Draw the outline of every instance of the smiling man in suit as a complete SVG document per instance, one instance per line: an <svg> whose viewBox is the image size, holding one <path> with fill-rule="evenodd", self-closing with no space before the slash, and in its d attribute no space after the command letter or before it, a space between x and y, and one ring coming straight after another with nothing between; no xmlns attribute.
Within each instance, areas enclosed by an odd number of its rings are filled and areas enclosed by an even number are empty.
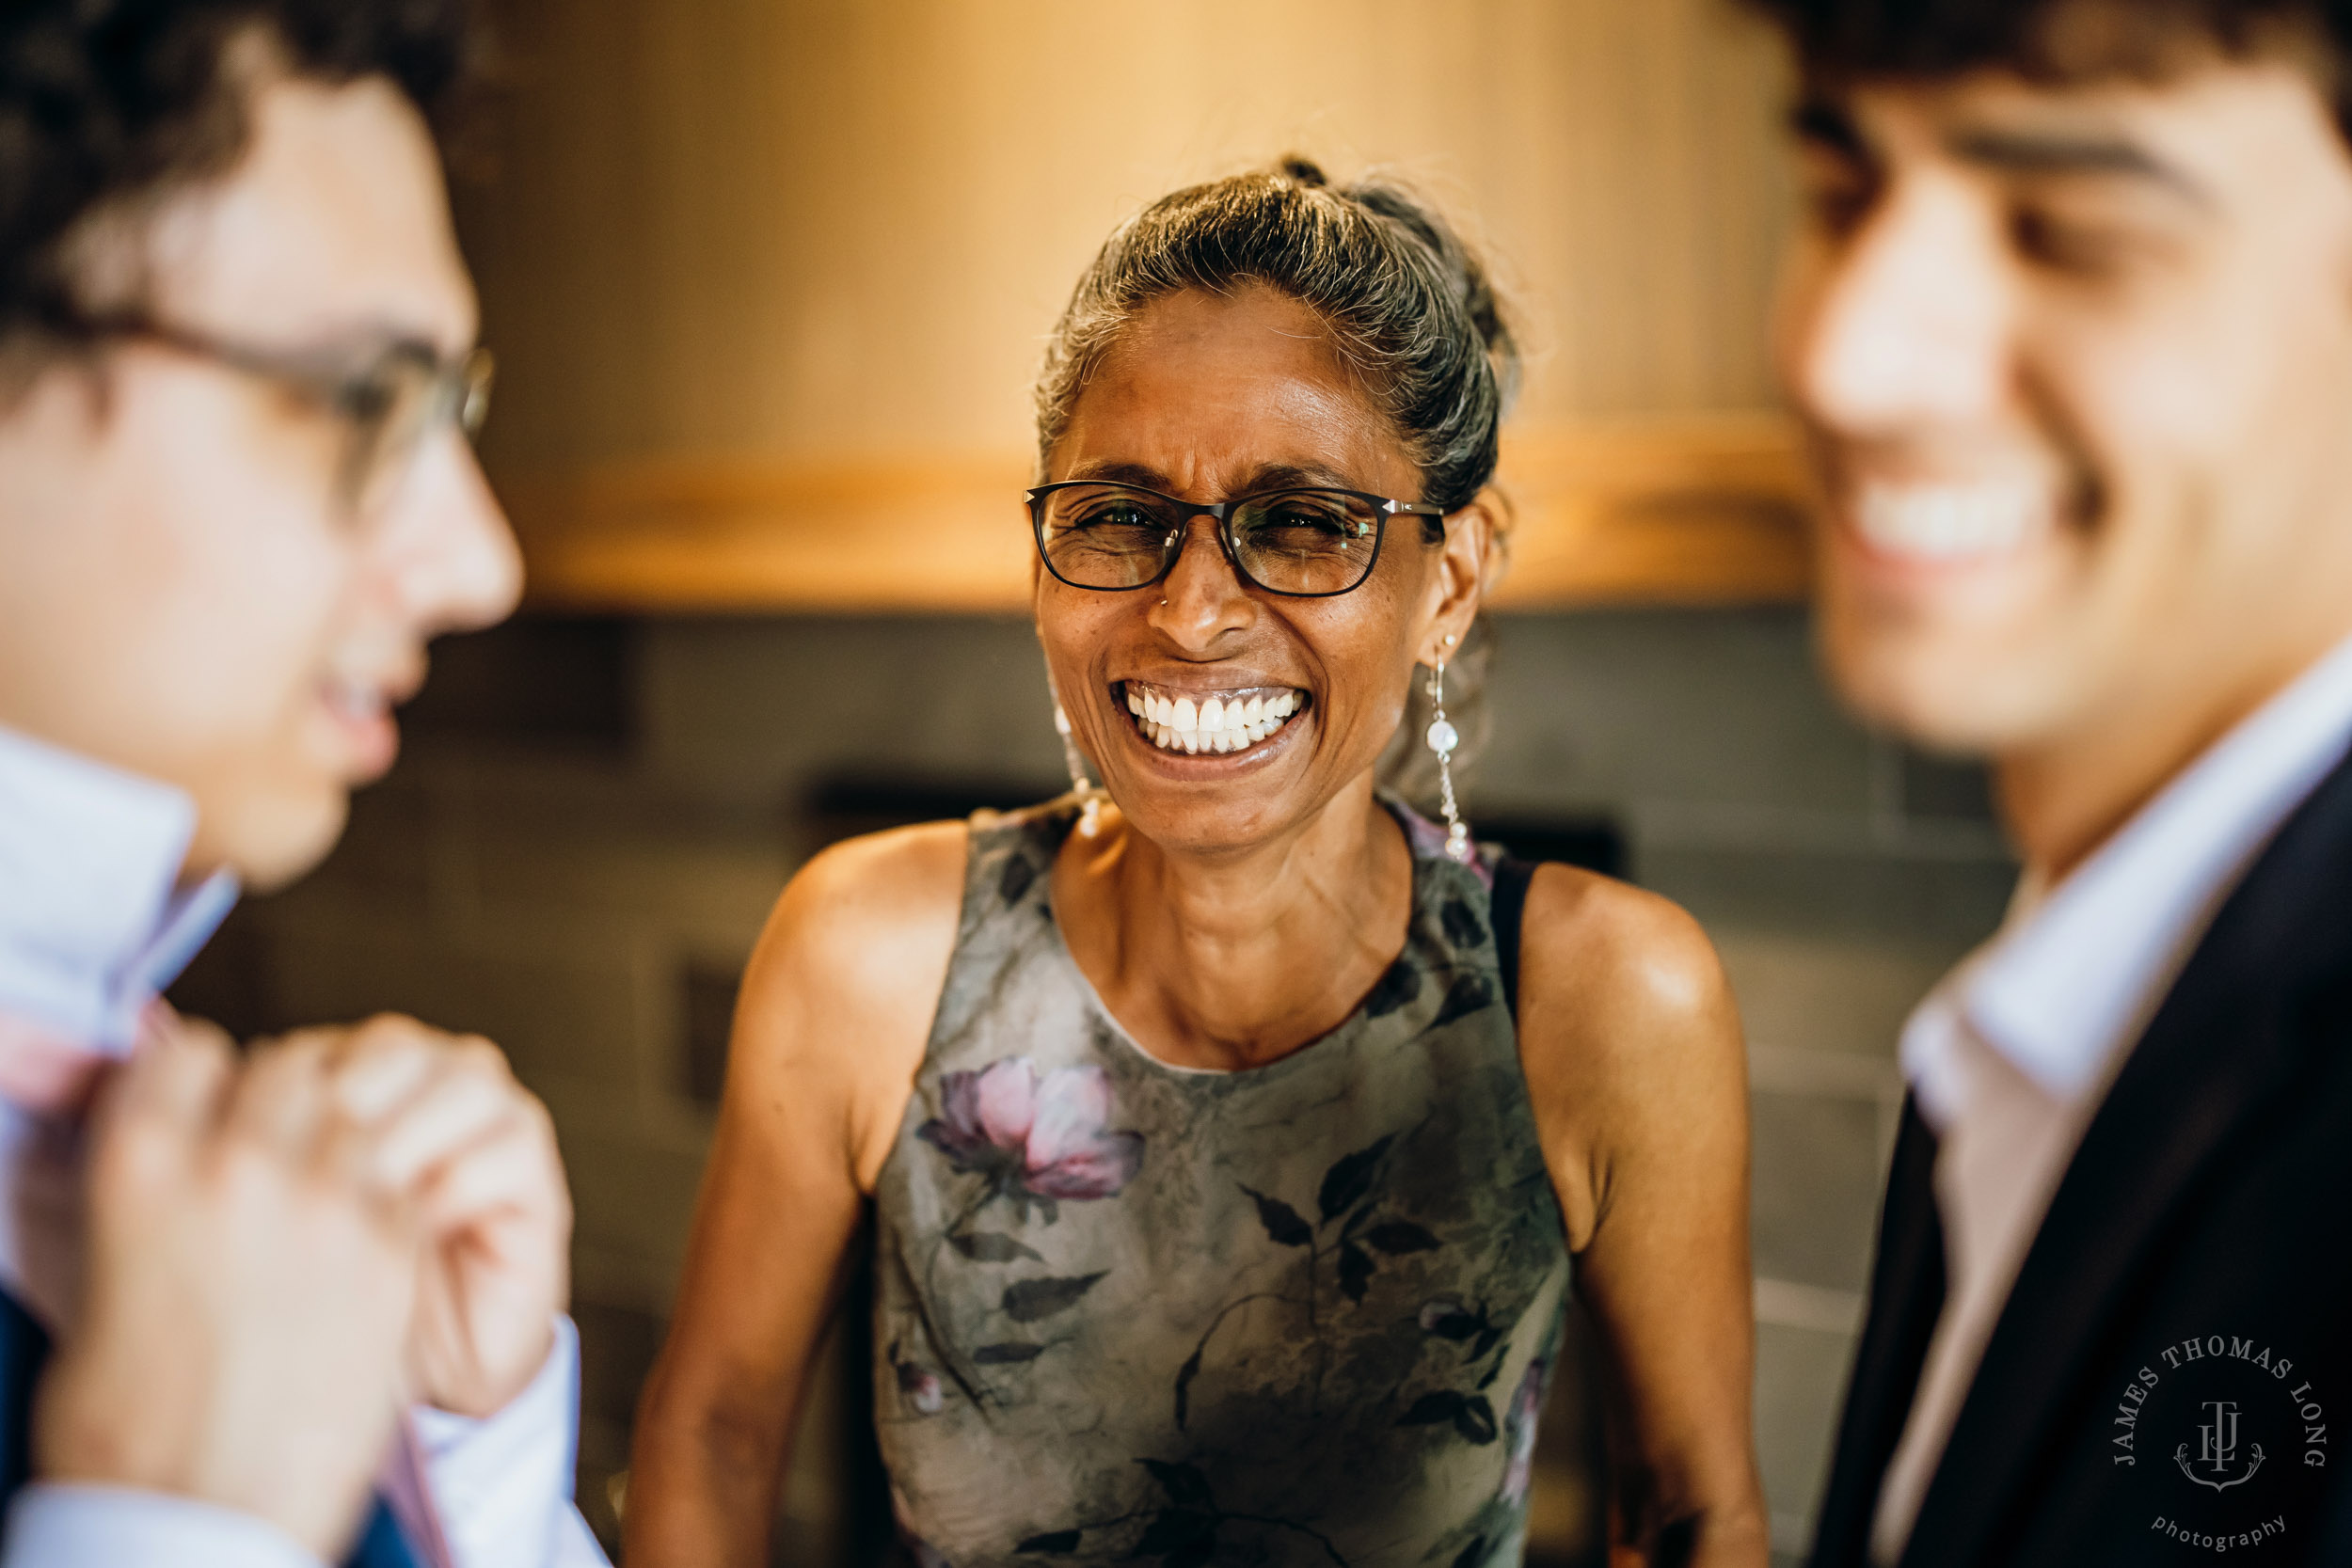
<svg viewBox="0 0 2352 1568"><path fill-rule="evenodd" d="M1804 83L1795 119L1806 202L1781 321L1779 356L1822 480L1818 627L1828 671L1856 710L1931 749L1987 757L2024 877L2007 921L1920 1005L1900 1044L1911 1093L1890 1178L1872 1296L1815 1547L1819 1567L2169 1563L2228 1554L2264 1563L2352 1560L2340 1429L2352 1382L2352 8L2337 0L1762 0L1794 42Z"/></svg>
<svg viewBox="0 0 2352 1568"><path fill-rule="evenodd" d="M155 1000L244 886L281 885L324 856L342 829L349 791L391 764L394 706L421 680L427 639L504 615L517 593L516 552L466 440L488 389L470 283L456 251L428 115L463 77L469 33L458 0L12 0L0 9L0 1495L5 1568L536 1568L603 1560L570 1503L577 1355L564 1306L570 1212L548 1119L492 1047L397 1019L303 1033L244 1052Z"/></svg>

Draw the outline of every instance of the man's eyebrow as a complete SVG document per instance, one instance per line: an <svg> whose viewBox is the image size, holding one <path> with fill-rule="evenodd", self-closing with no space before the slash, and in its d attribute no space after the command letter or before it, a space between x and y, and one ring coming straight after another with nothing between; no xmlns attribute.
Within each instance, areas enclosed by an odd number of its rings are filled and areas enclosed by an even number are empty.
<svg viewBox="0 0 2352 1568"><path fill-rule="evenodd" d="M1798 102L1788 114L1788 130L1799 140L1863 162L1871 156L1865 139L1849 113L1837 102L1826 96L1809 94Z"/></svg>
<svg viewBox="0 0 2352 1568"><path fill-rule="evenodd" d="M1980 127L1955 131L1945 142L1949 154L1962 162L1998 171L2025 174L2112 176L2146 182L2202 206L2213 205L2211 192L2193 176L2127 137L2103 134L2003 130Z"/></svg>

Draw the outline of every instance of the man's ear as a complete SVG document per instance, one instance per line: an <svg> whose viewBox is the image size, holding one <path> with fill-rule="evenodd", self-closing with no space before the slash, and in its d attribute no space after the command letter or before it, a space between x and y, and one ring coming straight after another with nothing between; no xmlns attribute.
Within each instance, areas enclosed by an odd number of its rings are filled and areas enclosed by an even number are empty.
<svg viewBox="0 0 2352 1568"><path fill-rule="evenodd" d="M1420 651L1420 662L1432 665L1461 645L1486 597L1502 577L1507 557L1504 542L1508 513L1498 493L1490 487L1446 518L1446 537L1439 562L1437 604Z"/></svg>

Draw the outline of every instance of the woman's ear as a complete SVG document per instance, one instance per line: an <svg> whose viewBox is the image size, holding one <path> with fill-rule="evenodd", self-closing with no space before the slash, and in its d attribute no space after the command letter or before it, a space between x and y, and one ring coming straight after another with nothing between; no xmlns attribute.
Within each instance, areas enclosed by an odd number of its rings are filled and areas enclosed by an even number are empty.
<svg viewBox="0 0 2352 1568"><path fill-rule="evenodd" d="M1501 578L1503 556L1499 499L1491 487L1448 516L1437 584L1438 599L1420 651L1420 663L1433 666L1461 645L1489 590Z"/></svg>

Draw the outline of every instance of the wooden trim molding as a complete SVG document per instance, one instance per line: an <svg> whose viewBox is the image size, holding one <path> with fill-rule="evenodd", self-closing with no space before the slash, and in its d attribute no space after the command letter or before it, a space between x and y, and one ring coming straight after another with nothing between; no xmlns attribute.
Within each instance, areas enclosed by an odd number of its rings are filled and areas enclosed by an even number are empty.
<svg viewBox="0 0 2352 1568"><path fill-rule="evenodd" d="M567 474L507 477L499 486L524 546L532 600L544 608L673 613L782 611L1019 611L1028 605L1033 552L1019 497L1032 478L1025 457L1008 456L859 464L667 459ZM1529 610L1612 604L1740 604L1801 599L1810 578L1804 522L1808 492L1797 436L1785 418L1760 413L1602 422L1524 430L1506 439L1502 484L1516 513L1511 566L1493 601L1498 608Z"/></svg>

